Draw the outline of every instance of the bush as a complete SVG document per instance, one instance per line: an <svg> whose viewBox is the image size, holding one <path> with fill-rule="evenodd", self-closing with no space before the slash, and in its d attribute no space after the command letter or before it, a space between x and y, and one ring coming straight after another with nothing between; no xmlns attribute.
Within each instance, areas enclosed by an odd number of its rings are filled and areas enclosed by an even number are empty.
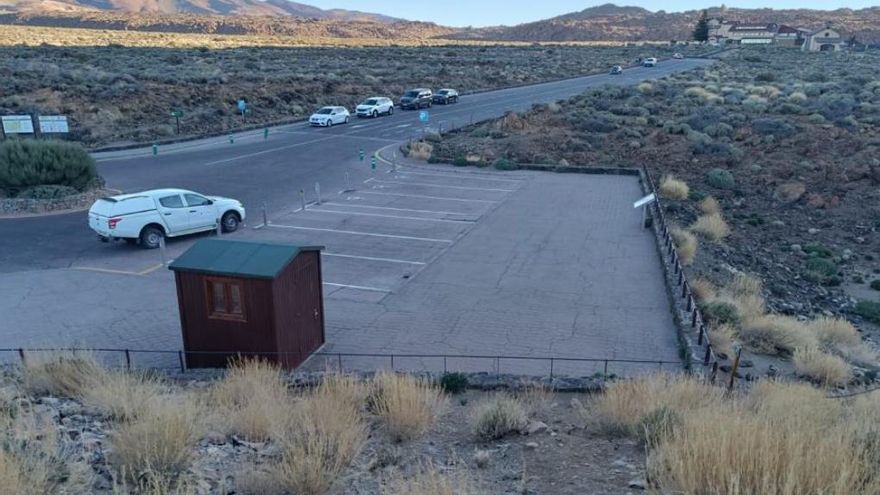
<svg viewBox="0 0 880 495"><path fill-rule="evenodd" d="M837 275L839 269L837 264L830 259L818 257L814 257L807 260L807 270L823 278L831 277Z"/></svg>
<svg viewBox="0 0 880 495"><path fill-rule="evenodd" d="M98 179L94 160L81 146L71 143L54 141L16 140L0 142L0 190L9 193L16 193L35 186L57 185L70 187L78 191L84 191Z"/></svg>
<svg viewBox="0 0 880 495"><path fill-rule="evenodd" d="M513 162L507 159L503 158L498 158L500 159L495 160L493 164L494 168L498 170L508 171L517 170L518 166Z"/></svg>
<svg viewBox="0 0 880 495"><path fill-rule="evenodd" d="M717 168L714 168L706 172L705 179L709 185L718 189L727 190L733 190L736 186L736 182L732 173L726 170Z"/></svg>
<svg viewBox="0 0 880 495"><path fill-rule="evenodd" d="M470 163L467 159L466 157L460 156L458 157L457 157L453 160L452 164L457 167L465 167L470 165Z"/></svg>
<svg viewBox="0 0 880 495"><path fill-rule="evenodd" d="M739 335L743 342L753 351L766 354L790 354L799 348L814 346L816 342L814 336L803 324L794 318L776 315L765 315L746 321L739 330Z"/></svg>
<svg viewBox="0 0 880 495"><path fill-rule="evenodd" d="M816 242L806 244L803 248L803 251L813 256L816 256L824 258L830 258L834 256L834 252L830 249L817 242Z"/></svg>
<svg viewBox="0 0 880 495"><path fill-rule="evenodd" d="M702 215L689 227L693 231L702 234L714 241L721 241L729 235L730 231L729 227L720 214L716 213Z"/></svg>
<svg viewBox="0 0 880 495"><path fill-rule="evenodd" d="M840 386L844 385L848 382L851 375L851 369L844 360L838 357L824 352L816 348L806 348L798 349L794 352L793 359L793 363L797 372L802 375L814 380L823 386Z"/></svg>
<svg viewBox="0 0 880 495"><path fill-rule="evenodd" d="M674 176L669 175L662 177L659 188L661 196L665 198L677 200L684 200L688 198L689 188L685 182L677 179Z"/></svg>
<svg viewBox="0 0 880 495"><path fill-rule="evenodd" d="M585 121L582 126L587 131L599 133L609 133L618 129L618 125L606 117L593 117L595 118L590 118Z"/></svg>
<svg viewBox="0 0 880 495"><path fill-rule="evenodd" d="M384 422L392 439L397 442L412 440L419 437L425 433L441 410L443 405L443 400L439 389L429 383L411 376L385 373L381 373L375 379L375 393L371 400L371 410L377 414Z"/></svg>
<svg viewBox="0 0 880 495"><path fill-rule="evenodd" d="M699 204L699 208L702 213L707 214L720 214L721 208L719 202L713 197L707 195Z"/></svg>
<svg viewBox="0 0 880 495"><path fill-rule="evenodd" d="M708 322L714 324L738 324L740 317L737 307L733 303L725 301L712 301L700 304L701 313Z"/></svg>
<svg viewBox="0 0 880 495"><path fill-rule="evenodd" d="M474 429L477 436L482 439L489 440L502 438L508 434L519 431L526 426L528 418L524 407L517 399L504 395L499 394L490 399L483 402L476 408L474 420Z"/></svg>
<svg viewBox="0 0 880 495"><path fill-rule="evenodd" d="M794 135L796 131L795 127L781 120L773 118L763 118L759 119L755 119L752 123L752 127L754 131L761 135L771 135L777 138L786 138Z"/></svg>
<svg viewBox="0 0 880 495"><path fill-rule="evenodd" d="M46 394L55 396L78 397L88 388L93 381L94 377L105 372L99 363L90 354L56 353L42 353L38 354L29 354L23 365L22 374L25 389L34 394Z"/></svg>
<svg viewBox="0 0 880 495"><path fill-rule="evenodd" d="M38 199L58 199L74 195L80 192L76 189L68 186L60 185L39 185L23 189L15 196L19 198Z"/></svg>
<svg viewBox="0 0 880 495"><path fill-rule="evenodd" d="M880 291L880 279L875 279L877 280L873 280L870 284L869 287L874 290Z"/></svg>
<svg viewBox="0 0 880 495"><path fill-rule="evenodd" d="M673 227L670 232L683 265L688 265L692 264L695 258L698 247L698 242L695 236L689 232L678 227Z"/></svg>
<svg viewBox="0 0 880 495"><path fill-rule="evenodd" d="M859 301L855 308L855 313L876 324L880 325L880 303L868 301Z"/></svg>
<svg viewBox="0 0 880 495"><path fill-rule="evenodd" d="M285 423L291 406L291 398L278 366L265 361L252 359L235 361L227 372L225 377L215 385L211 391L211 399L224 413L223 422L226 433L234 434L252 441L266 441Z"/></svg>
<svg viewBox="0 0 880 495"><path fill-rule="evenodd" d="M664 441L673 437L675 430L681 426L682 422L681 415L674 410L668 407L661 407L650 412L641 419L637 427L638 435L641 441L650 448L654 448Z"/></svg>
<svg viewBox="0 0 880 495"><path fill-rule="evenodd" d="M450 373L444 373L441 377L440 382L440 386L446 393L453 394L458 394L464 392L468 386L468 379L466 374L459 372L452 372Z"/></svg>
<svg viewBox="0 0 880 495"><path fill-rule="evenodd" d="M411 143L407 149L407 157L414 159L427 161L431 156L433 152L433 146L429 143L420 141L416 141Z"/></svg>

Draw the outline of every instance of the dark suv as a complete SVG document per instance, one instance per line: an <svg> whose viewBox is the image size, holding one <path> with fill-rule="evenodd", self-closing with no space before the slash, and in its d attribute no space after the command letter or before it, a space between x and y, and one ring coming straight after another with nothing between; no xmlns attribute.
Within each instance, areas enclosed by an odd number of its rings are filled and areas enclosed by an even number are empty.
<svg viewBox="0 0 880 495"><path fill-rule="evenodd" d="M417 88L406 91L400 100L400 105L402 109L419 109L423 107L431 107L433 94L430 89L421 88Z"/></svg>

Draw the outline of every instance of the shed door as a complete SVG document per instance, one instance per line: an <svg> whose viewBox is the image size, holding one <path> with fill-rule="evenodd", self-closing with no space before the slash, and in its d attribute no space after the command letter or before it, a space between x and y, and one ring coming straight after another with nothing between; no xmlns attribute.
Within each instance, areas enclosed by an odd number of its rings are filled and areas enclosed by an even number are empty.
<svg viewBox="0 0 880 495"><path fill-rule="evenodd" d="M322 339L323 332L322 325L323 318L321 304L321 292L322 288L319 283L320 278L317 263L311 259L306 265L298 269L296 274L297 302L297 314L300 325L299 338L299 350L301 359L305 359L309 353L313 352L323 344Z"/></svg>

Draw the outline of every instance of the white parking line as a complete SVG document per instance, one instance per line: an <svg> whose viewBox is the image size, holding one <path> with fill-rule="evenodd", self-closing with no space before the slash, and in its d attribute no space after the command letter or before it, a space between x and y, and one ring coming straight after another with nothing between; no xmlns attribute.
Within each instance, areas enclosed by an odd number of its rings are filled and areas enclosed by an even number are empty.
<svg viewBox="0 0 880 495"><path fill-rule="evenodd" d="M357 194L367 194L391 196L420 198L424 199L447 200L452 201L470 202L491 203L499 203L495 200L465 199L463 198L440 197L423 195L419 195L396 193L383 192L365 191L358 191Z"/></svg>
<svg viewBox="0 0 880 495"><path fill-rule="evenodd" d="M398 185L407 185L416 186L435 187L461 190L465 190L495 192L515 192L515 189L484 188L463 186L441 185L428 183L408 182L390 181L378 179L375 182Z"/></svg>
<svg viewBox="0 0 880 495"><path fill-rule="evenodd" d="M329 140L336 136L329 136L317 139L300 142L285 146L274 148L252 153L237 156L225 159L206 163L207 166L220 164L260 155L261 155L287 149Z"/></svg>
<svg viewBox="0 0 880 495"><path fill-rule="evenodd" d="M324 282L323 281L323 285L342 288L346 288L367 291L380 292L389 293L392 291L387 289L353 285Z"/></svg>
<svg viewBox="0 0 880 495"><path fill-rule="evenodd" d="M101 273L125 275L136 276L145 276L155 271L164 266L163 264L159 263L137 272L103 268L82 266L80 267L71 267L71 269L81 271L88 271Z"/></svg>
<svg viewBox="0 0 880 495"><path fill-rule="evenodd" d="M428 176L465 178L469 180L477 180L507 182L511 182L518 183L528 179L506 179L486 177L481 177L476 174L464 172L429 173L425 172L412 172L400 169L395 173L402 175L417 175Z"/></svg>
<svg viewBox="0 0 880 495"><path fill-rule="evenodd" d="M378 261L383 262L403 264L420 265L426 265L425 262L412 261L377 257L350 255L335 253L321 252L322 256L337 257L343 258L358 259L372 261Z"/></svg>
<svg viewBox="0 0 880 495"><path fill-rule="evenodd" d="M378 206L365 205L349 203L324 202L323 205L331 205L349 207L365 208L398 211L438 214L463 215L467 213L459 212L441 211L427 210L413 209Z"/></svg>
<svg viewBox="0 0 880 495"><path fill-rule="evenodd" d="M416 237L367 232L351 231L332 229L294 226L274 224L271 224L267 227L274 228L279 228L300 230L315 231L329 232L353 235L359 235L376 237L400 239L405 240L411 240L427 242L452 243L453 240Z"/></svg>
<svg viewBox="0 0 880 495"><path fill-rule="evenodd" d="M306 212L328 213L335 214L354 215L384 218L389 218L410 220L428 221L450 223L474 223L474 220L460 219L462 220L446 219L438 219L419 217L414 217L391 215L376 214L355 212L351 212L331 210L322 210L310 209Z"/></svg>

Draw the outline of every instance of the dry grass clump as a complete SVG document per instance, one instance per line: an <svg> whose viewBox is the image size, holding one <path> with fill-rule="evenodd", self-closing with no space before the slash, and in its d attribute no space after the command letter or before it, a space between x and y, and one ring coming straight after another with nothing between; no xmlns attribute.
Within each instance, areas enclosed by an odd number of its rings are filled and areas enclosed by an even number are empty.
<svg viewBox="0 0 880 495"><path fill-rule="evenodd" d="M695 278L690 285L691 291L698 302L708 301L715 298L717 295L717 289L711 281L703 278Z"/></svg>
<svg viewBox="0 0 880 495"><path fill-rule="evenodd" d="M734 350L734 345L737 337L735 328L731 325L725 324L714 326L708 330L708 337L715 351L731 356Z"/></svg>
<svg viewBox="0 0 880 495"><path fill-rule="evenodd" d="M719 213L707 214L699 216L695 222L690 227L691 230L704 235L710 239L717 242L726 238L730 233L730 229L727 223Z"/></svg>
<svg viewBox="0 0 880 495"><path fill-rule="evenodd" d="M429 143L420 141L416 141L411 143L408 149L408 156L413 159L427 161L431 156L433 152L433 146Z"/></svg>
<svg viewBox="0 0 880 495"><path fill-rule="evenodd" d="M737 295L743 295L747 296L752 295L761 295L763 288L763 284L760 278L742 272L736 273L731 283L726 287L733 293Z"/></svg>
<svg viewBox="0 0 880 495"><path fill-rule="evenodd" d="M757 352L769 354L792 354L796 348L814 346L815 342L812 334L807 331L803 323L792 317L777 315L766 315L746 320L740 328L738 333L740 338L748 347Z"/></svg>
<svg viewBox="0 0 880 495"><path fill-rule="evenodd" d="M721 214L721 208L720 204L717 199L711 196L708 196L699 203L699 208L702 213L707 214Z"/></svg>
<svg viewBox="0 0 880 495"><path fill-rule="evenodd" d="M83 403L96 408L112 419L123 421L134 419L149 410L167 389L159 380L142 372L110 371L104 370L89 378L89 387L81 391L80 395Z"/></svg>
<svg viewBox="0 0 880 495"><path fill-rule="evenodd" d="M96 375L105 373L104 369L90 353L56 352L29 354L22 367L22 376L25 389L32 394L77 397L93 382Z"/></svg>
<svg viewBox="0 0 880 495"><path fill-rule="evenodd" d="M216 384L211 391L211 399L223 411L222 418L226 432L238 435L253 441L265 441L281 428L287 420L291 407L291 397L280 370L277 366L264 360L241 360L232 364L223 380Z"/></svg>
<svg viewBox="0 0 880 495"><path fill-rule="evenodd" d="M857 329L849 322L842 318L834 318L822 316L812 321L808 325L808 329L814 333L821 345L830 346L855 346L861 344L862 341Z"/></svg>
<svg viewBox="0 0 880 495"><path fill-rule="evenodd" d="M407 441L417 438L424 434L433 423L437 415L441 412L444 405L444 398L440 389L428 382L411 376L387 373L377 375L374 381L376 392L371 399L371 408L383 421L390 435L395 442Z"/></svg>
<svg viewBox="0 0 880 495"><path fill-rule="evenodd" d="M365 386L353 378L339 375L327 377L323 383L308 396L301 399L292 410L286 427L280 439L283 454L280 461L272 467L271 475L284 490L295 493L312 494L324 494L360 451L366 438L366 426L363 419L362 410L367 391Z"/></svg>
<svg viewBox="0 0 880 495"><path fill-rule="evenodd" d="M668 199L681 200L687 199L690 190L686 182L676 179L674 176L668 175L662 178L660 184L659 188L661 196Z"/></svg>
<svg viewBox="0 0 880 495"><path fill-rule="evenodd" d="M110 437L114 454L114 463L119 473L138 483L160 483L164 480L173 480L188 468L193 459L195 445L202 433L204 426L201 421L205 410L202 404L189 395L177 395L165 397L134 420L120 424Z"/></svg>
<svg viewBox="0 0 880 495"><path fill-rule="evenodd" d="M526 426L528 419L526 410L521 402L515 398L502 394L498 394L478 404L474 412L473 426L476 435L480 438L488 440L501 438L511 433L519 431Z"/></svg>
<svg viewBox="0 0 880 495"><path fill-rule="evenodd" d="M821 393L805 385L761 383L746 397L732 397L711 407L696 409L683 415L674 435L649 452L648 475L662 492L789 495L812 493L865 495L878 493L880 484L873 444L865 441L864 431L877 431L869 422L872 414L864 414L853 406L825 398Z"/></svg>
<svg viewBox="0 0 880 495"><path fill-rule="evenodd" d="M793 356L793 364L798 373L811 379L826 387L841 386L846 384L851 376L851 368L844 360L814 347L796 349Z"/></svg>
<svg viewBox="0 0 880 495"><path fill-rule="evenodd" d="M552 387L538 382L523 381L519 389L513 393L513 397L524 407L527 416L532 417L538 415L543 415L547 410L553 406L552 402L554 397Z"/></svg>
<svg viewBox="0 0 880 495"><path fill-rule="evenodd" d="M389 483L389 487L384 493L388 495L475 495L483 493L476 488L471 480L464 474L452 474L442 473L435 467L428 465L420 468L416 473L408 475L400 473Z"/></svg>
<svg viewBox="0 0 880 495"><path fill-rule="evenodd" d="M698 247L698 243L697 239L694 235L687 231L678 227L674 227L669 231L672 237L678 253L681 260L684 265L688 265L692 264L695 258Z"/></svg>

